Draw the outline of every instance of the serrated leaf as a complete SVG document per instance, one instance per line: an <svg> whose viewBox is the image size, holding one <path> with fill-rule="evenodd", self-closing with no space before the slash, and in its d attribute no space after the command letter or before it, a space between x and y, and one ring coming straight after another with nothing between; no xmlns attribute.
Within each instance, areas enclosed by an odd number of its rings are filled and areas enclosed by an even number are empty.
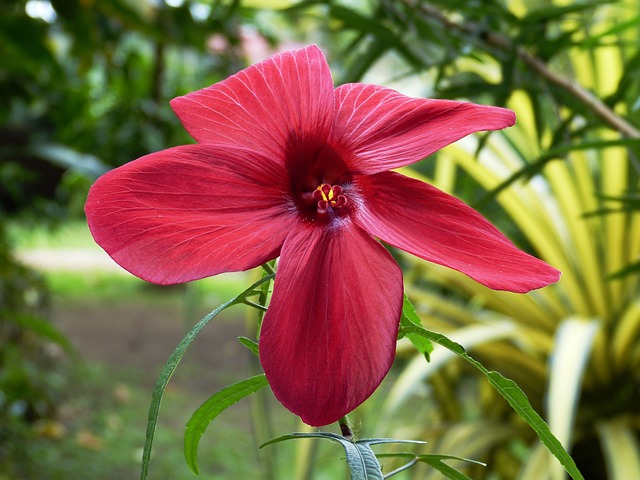
<svg viewBox="0 0 640 480"><path fill-rule="evenodd" d="M401 320L401 326L416 325L421 326L421 322L415 311L414 307L406 295L404 296ZM432 342L422 336L413 334L406 334L407 337L418 351L420 353L425 356L426 361L430 362L430 355L433 351L433 347Z"/></svg>
<svg viewBox="0 0 640 480"><path fill-rule="evenodd" d="M200 439L211 422L223 411L243 398L254 393L269 384L264 373L256 376L246 379L224 388L213 395L198 408L193 414L188 422L185 430L184 443L184 450L186 462L189 467L196 475L198 474L197 457L197 451Z"/></svg>
<svg viewBox="0 0 640 480"><path fill-rule="evenodd" d="M347 462L348 462L351 474L351 480L383 480L384 478L381 470L381 466L375 454L367 444L356 443L354 444L356 448L351 451L351 457L347 451ZM355 472L357 472L359 468L364 468L364 474L356 475Z"/></svg>
<svg viewBox="0 0 640 480"><path fill-rule="evenodd" d="M302 438L322 438L339 443L343 446L346 455L346 459L350 472L350 480L382 480L385 478L382 473L380 465L374 452L371 450L370 445L386 443L425 443L419 441L390 439L384 438L364 439L354 442L340 435L326 432L312 432L310 433L294 433L281 436L268 441L261 445L260 448L287 440Z"/></svg>
<svg viewBox="0 0 640 480"><path fill-rule="evenodd" d="M504 377L496 371L489 371L479 362L468 355L462 346L450 340L445 335L429 331L416 325L402 327L405 334L412 333L424 336L430 340L452 351L478 369L488 380L491 385L507 400L510 405L520 416L537 434L540 439L550 452L557 458L574 480L584 480L574 461L551 431L548 426L535 410L531 406L527 397L515 382Z"/></svg>
<svg viewBox="0 0 640 480"><path fill-rule="evenodd" d="M151 454L160 407L166 387L169 381L189 346L203 328L214 318L220 313L231 306L241 303L250 295L254 294L255 290L264 283L269 282L274 278L273 274L262 278L247 289L234 298L225 303L201 319L187 334L180 342L162 369L154 387L153 393L148 415L147 427L142 459L141 480L146 480L148 477Z"/></svg>
<svg viewBox="0 0 640 480"><path fill-rule="evenodd" d="M239 336L241 337L238 337L238 341L247 348L254 354L257 356L259 355L259 350L258 343L246 337L242 336Z"/></svg>

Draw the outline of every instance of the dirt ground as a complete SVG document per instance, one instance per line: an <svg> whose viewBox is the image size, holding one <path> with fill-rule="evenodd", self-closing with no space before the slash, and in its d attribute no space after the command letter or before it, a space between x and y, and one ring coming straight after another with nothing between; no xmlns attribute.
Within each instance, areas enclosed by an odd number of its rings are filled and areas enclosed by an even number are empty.
<svg viewBox="0 0 640 480"><path fill-rule="evenodd" d="M130 301L106 303L88 299L87 300L67 302L57 301L53 309L53 320L62 332L66 334L80 355L80 361L85 360L101 363L117 369L142 372L146 384L153 385L161 369L187 331L183 308L178 302L164 299L156 304L145 302L137 304ZM223 314L210 322L200 333L188 349L171 381L175 385L193 389L204 390L211 393L222 387L246 377L252 354L238 342L237 337L245 334L243 319L236 316L242 312L238 309L235 315Z"/></svg>
<svg viewBox="0 0 640 480"><path fill-rule="evenodd" d="M78 361L86 360L125 370L144 372L145 384L153 385L161 369L189 328L205 314L218 307L221 302L199 305L194 310L195 318L185 320L186 307L182 287L151 287L154 291L138 302L134 294L123 300L73 299L55 298L52 307L52 320L67 337L80 355ZM211 392L246 377L254 357L236 338L246 334L242 308L235 307L212 320L200 333L183 358L171 382ZM74 250L32 250L19 253L20 260L41 271L80 271L87 272L106 271L127 274L101 250L96 249Z"/></svg>

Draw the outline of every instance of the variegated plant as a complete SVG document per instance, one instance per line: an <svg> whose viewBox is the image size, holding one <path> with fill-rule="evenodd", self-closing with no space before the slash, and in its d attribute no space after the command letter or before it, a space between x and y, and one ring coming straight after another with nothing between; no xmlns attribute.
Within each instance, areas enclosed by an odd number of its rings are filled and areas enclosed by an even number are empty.
<svg viewBox="0 0 640 480"><path fill-rule="evenodd" d="M466 40L470 53L442 66L439 74L453 86L448 95L498 85L518 117L517 126L508 131L459 143L440 152L429 181L446 191L464 195L472 184L485 194L468 195L467 200L503 228L510 238L564 272L558 284L523 296L489 290L459 274L406 256L400 258L408 273L406 288L426 328L441 332L465 346L472 356L516 381L573 456L585 477L624 480L640 477L640 293L637 270L640 253L640 211L637 198L640 184L637 76L640 60L638 30L619 18L640 19L637 6L622 2L561 5L554 1L509 4L514 28L526 40L539 21L541 35L525 49L469 20L471 10L459 9L461 18L427 2L402 1L396 9L410 11L415 28L395 38L414 52L434 39L414 37L441 29L451 35L450 48L456 38ZM384 399L375 431L428 441L428 451L449 453L488 462L488 467L470 466L470 477L531 480L564 478L560 466L546 453L533 434L498 395L450 352L436 349L429 363L409 347L406 363ZM412 478L429 478L430 471L415 469Z"/></svg>
<svg viewBox="0 0 640 480"><path fill-rule="evenodd" d="M637 274L615 275L636 262L640 255L640 210L625 207L624 200L639 184L629 151L602 131L602 136L557 155L539 149L531 111L525 96L514 96L511 105L519 113L519 128L503 137L492 136L478 158L474 157L477 145L469 143L456 145L439 157L435 177L436 184L450 190L459 171L469 175L488 191L495 189L534 159L552 158L533 179L515 182L496 196L501 209L494 211L494 218L506 215L519 232L521 242L564 273L558 284L524 296L489 290L459 274L406 258L413 280L406 288L428 328L440 331L464 345L479 360L516 381L550 425L553 432L572 453L586 478L640 479L640 293ZM562 478L562 472L507 407L486 385L470 381L445 352L436 349L429 364L420 355L409 361L391 390L383 410L387 419L396 417L410 404L423 410L426 420L403 428L403 434L431 441L431 448L487 461L505 478L535 479Z"/></svg>

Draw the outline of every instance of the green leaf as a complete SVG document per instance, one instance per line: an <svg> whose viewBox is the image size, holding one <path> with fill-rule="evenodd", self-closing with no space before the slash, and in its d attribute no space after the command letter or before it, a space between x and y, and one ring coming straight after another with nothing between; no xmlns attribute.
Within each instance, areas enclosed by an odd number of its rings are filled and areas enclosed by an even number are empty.
<svg viewBox="0 0 640 480"><path fill-rule="evenodd" d="M535 8L528 12L521 21L523 25L532 24L536 24L556 20L557 22L571 14L578 13L583 13L589 10L593 10L605 3L609 3L613 0L604 1L600 0L589 2L578 2L560 6L544 5L543 7Z"/></svg>
<svg viewBox="0 0 640 480"><path fill-rule="evenodd" d="M259 354L258 343L246 337L242 336L238 337L239 342L250 350L254 355L258 356Z"/></svg>
<svg viewBox="0 0 640 480"><path fill-rule="evenodd" d="M594 194L595 197L603 201L606 201L610 203L618 203L620 207L605 207L584 213L582 217L589 218L595 216L619 213L633 213L636 211L640 210L640 196L637 190L633 190L623 195L611 196L613 195Z"/></svg>
<svg viewBox="0 0 640 480"><path fill-rule="evenodd" d="M186 462L189 467L196 475L198 474L197 457L197 451L200 439L211 422L223 411L243 398L254 393L269 384L264 374L261 374L236 383L230 386L224 388L213 395L198 408L191 417L187 424L185 431L184 444L184 450Z"/></svg>
<svg viewBox="0 0 640 480"><path fill-rule="evenodd" d="M410 444L423 445L427 443L427 442L416 440L408 440L389 438L371 438L369 439L362 439L357 441L356 443L363 444L373 445L386 444L396 444L400 443L405 444Z"/></svg>
<svg viewBox="0 0 640 480"><path fill-rule="evenodd" d="M444 463L443 460L452 460L468 462L483 466L487 464L470 459L451 455L435 454L425 454L419 455L408 452L393 452L391 453L384 453L378 454L378 458L406 458L411 460L407 464L385 475L385 479L410 468L418 462L426 463L441 472L449 478L456 480L472 480L465 475L447 464Z"/></svg>
<svg viewBox="0 0 640 480"><path fill-rule="evenodd" d="M474 463L482 466L486 468L487 464L469 458L461 457L454 455L448 455L433 453L416 454L411 452L391 452L389 453L379 453L377 458L406 458L431 465L435 463L442 463L443 460L454 460L462 462ZM449 478L461 478L466 479L466 476L456 471L456 475L463 475L460 477L455 476ZM427 442L418 442L422 444ZM408 442L412 444L416 442ZM391 476L389 473L387 477Z"/></svg>
<svg viewBox="0 0 640 480"><path fill-rule="evenodd" d="M345 446L345 450L347 454L347 461L351 472L350 476L351 480L358 480L362 479L373 480L383 480L384 478L381 470L381 466L375 454L368 444L355 443L356 448L350 451ZM364 469L364 473L360 473L360 468Z"/></svg>
<svg viewBox="0 0 640 480"><path fill-rule="evenodd" d="M566 145L560 145L548 150L538 158L512 174L490 191L484 194L473 206L478 209L482 209L492 201L504 190L519 180L529 180L542 171L543 168L551 161L561 159L566 155L574 151L593 150L598 150L620 146L634 147L640 145L640 139L634 138L631 139L625 138L613 140L603 140L585 141L581 143L574 143Z"/></svg>
<svg viewBox="0 0 640 480"><path fill-rule="evenodd" d="M342 58L353 57L353 61L339 79L338 84L360 81L365 74L369 71L375 62L388 52L392 50L401 56L408 64L418 68L424 65L423 61L412 50L411 45L407 45L396 31L387 27L385 22L380 20L384 15L379 9L370 15L365 16L356 9L341 5L332 1L328 14L331 19L340 22L342 30L351 30L357 33L357 39L343 50Z"/></svg>
<svg viewBox="0 0 640 480"><path fill-rule="evenodd" d="M270 282L275 276L269 275L262 278L240 294L222 305L201 319L187 334L180 342L164 366L156 382L149 410L145 443L143 451L141 476L141 480L147 480L154 437L161 404L167 384L176 369L186 350L202 329L214 318L220 313L231 306L241 303L249 296L255 294L255 289L266 282Z"/></svg>
<svg viewBox="0 0 640 480"><path fill-rule="evenodd" d="M630 274L640 272L640 261L635 261L637 262L633 262L619 270L608 275L606 279L611 280L619 279Z"/></svg>
<svg viewBox="0 0 640 480"><path fill-rule="evenodd" d="M264 282L261 282L261 286L256 292L258 296L257 304L265 306L268 305L272 290L272 282L268 281ZM275 260L262 265L262 280L269 277L273 278L275 274ZM266 310L258 310L258 332L260 331L262 322Z"/></svg>
<svg viewBox="0 0 640 480"><path fill-rule="evenodd" d="M383 480L383 477L380 465L374 453L368 445L352 441L340 435L326 432L312 432L310 433L294 433L278 437L263 444L260 448L276 443L287 440L301 438L321 438L340 443L343 447L346 455L346 459L350 472L350 480Z"/></svg>
<svg viewBox="0 0 640 480"><path fill-rule="evenodd" d="M580 47L585 50L593 49L603 42L605 38L614 35L619 35L624 33L630 29L634 31L637 27L640 20L640 15L636 15L630 18L620 18L611 26L601 31L596 32L592 32L582 40Z"/></svg>
<svg viewBox="0 0 640 480"><path fill-rule="evenodd" d="M401 320L401 326L405 326L416 325L421 327L421 321L416 313L413 305L405 294L403 302L403 306ZM421 354L425 356L426 361L430 362L430 355L434 348L431 342L423 336L412 334L406 334L406 336Z"/></svg>
<svg viewBox="0 0 640 480"><path fill-rule="evenodd" d="M637 50L631 57L626 60L622 70L622 74L620 78L615 92L606 99L607 105L614 105L623 100L628 93L634 91L633 87L637 80L638 72L640 69L640 50ZM637 17L625 22L619 22L618 25L624 25L627 23L637 26L638 19ZM591 36L590 34L587 38L588 40Z"/></svg>
<svg viewBox="0 0 640 480"><path fill-rule="evenodd" d="M489 371L479 362L468 355L462 346L450 340L445 335L429 331L417 325L401 326L404 334L412 333L423 336L455 353L482 372L492 386L507 400L510 405L531 428L535 431L542 442L553 455L557 458L574 480L584 480L574 461L551 431L546 423L531 406L529 400L516 383L495 371Z"/></svg>
<svg viewBox="0 0 640 480"><path fill-rule="evenodd" d="M442 461L446 459L452 459L456 457L444 455L438 455L431 454L427 455L420 455L416 458L421 462L426 463L437 470L448 478L455 480L471 480L469 477ZM467 461L472 461L470 460L463 459ZM473 463L479 463L478 461Z"/></svg>
<svg viewBox="0 0 640 480"><path fill-rule="evenodd" d="M424 444L427 442L408 440L403 440L384 438L375 438L371 439L363 439L355 443L363 455L374 455L375 463L381 472L381 467L377 457L370 447L372 445L394 443ZM402 471L411 467L415 463L412 462L398 469L391 472L383 477L381 478L386 479ZM364 478L379 478L374 476ZM372 461L370 465L374 465Z"/></svg>
<svg viewBox="0 0 640 480"><path fill-rule="evenodd" d="M361 81L366 72L370 70L374 63L386 53L388 49L388 44L376 37L372 40L363 35L359 40L366 43L366 47L361 54L356 56L346 69L340 78L339 84L355 82ZM351 45L345 50L341 57L346 58L349 51L355 51L355 45Z"/></svg>
<svg viewBox="0 0 640 480"><path fill-rule="evenodd" d="M384 480L380 465L375 454L369 445L395 443L402 443L421 444L426 443L420 441L391 439L387 438L382 438L364 439L354 442L340 435L326 432L311 432L309 433L294 433L281 436L270 440L261 445L260 448L287 440L303 438L318 438L330 440L341 444L345 450L347 463L350 470L350 480Z"/></svg>

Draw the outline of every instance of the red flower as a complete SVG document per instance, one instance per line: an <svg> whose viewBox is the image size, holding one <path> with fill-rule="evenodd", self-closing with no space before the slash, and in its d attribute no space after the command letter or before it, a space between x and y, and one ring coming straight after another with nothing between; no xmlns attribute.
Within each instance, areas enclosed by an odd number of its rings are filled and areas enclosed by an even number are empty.
<svg viewBox="0 0 640 480"><path fill-rule="evenodd" d="M469 206L429 185L388 170L413 163L475 131L501 129L515 124L515 114L511 110L454 101L410 98L387 88L364 84L347 84L334 89L327 62L318 47L278 54L208 88L174 99L170 104L198 144L176 147L151 154L103 175L91 189L85 208L93 238L123 267L142 279L161 284L186 282L224 272L248 270L280 256L273 295L263 323L259 342L260 360L276 398L308 424L318 426L334 422L366 400L384 378L393 361L403 296L402 271L376 238L426 260L450 267L493 289L526 292L558 281L559 271L521 251Z"/></svg>

